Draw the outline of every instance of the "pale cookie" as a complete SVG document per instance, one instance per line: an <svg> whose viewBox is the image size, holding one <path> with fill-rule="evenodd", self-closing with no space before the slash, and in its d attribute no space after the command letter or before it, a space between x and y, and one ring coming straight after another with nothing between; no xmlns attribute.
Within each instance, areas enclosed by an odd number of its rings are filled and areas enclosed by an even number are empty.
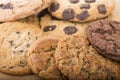
<svg viewBox="0 0 120 80"><path fill-rule="evenodd" d="M58 41L54 39L48 38L43 39L41 41L41 39L36 41L36 42L32 44L34 45L31 45L28 55L27 59L28 63L30 66L33 72L39 75L41 78L49 80L66 80L65 78L58 69L56 65L55 59L54 56Z"/></svg>
<svg viewBox="0 0 120 80"><path fill-rule="evenodd" d="M51 5L49 7L49 12L54 16L57 18L66 20L71 21L83 22L90 21L98 19L103 18L111 14L114 8L114 0L52 0Z"/></svg>
<svg viewBox="0 0 120 80"><path fill-rule="evenodd" d="M50 35L55 37L55 38L59 40L65 38L63 37L67 37L73 35L77 35L86 37L86 31L87 23L80 24L78 23L71 22L60 20L57 19L49 15L46 15L42 17L40 21L41 30L42 30L44 36L50 36Z"/></svg>
<svg viewBox="0 0 120 80"><path fill-rule="evenodd" d="M51 0L0 0L0 13L1 17L0 18L0 22L12 21L15 20L29 16L33 14L37 14L41 11L49 6Z"/></svg>
<svg viewBox="0 0 120 80"><path fill-rule="evenodd" d="M33 42L39 38L42 34L41 35L41 30L38 28L36 28L32 25L27 24L18 22L11 22L0 24L0 71L4 73L15 75L21 75L30 74L31 72L31 70L27 63L26 59L25 57L27 53L29 48Z"/></svg>
<svg viewBox="0 0 120 80"><path fill-rule="evenodd" d="M58 46L55 53L55 57L57 65L60 71L71 80L120 80L120 64L114 61L108 60L110 59L105 58L100 55L88 44L87 40L81 37L75 36L74 36L61 40L58 44Z"/></svg>

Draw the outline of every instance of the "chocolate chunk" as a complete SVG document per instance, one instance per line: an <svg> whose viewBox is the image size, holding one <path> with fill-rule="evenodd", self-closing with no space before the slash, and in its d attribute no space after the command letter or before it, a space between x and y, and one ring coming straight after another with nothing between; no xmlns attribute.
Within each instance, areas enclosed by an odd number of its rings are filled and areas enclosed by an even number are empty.
<svg viewBox="0 0 120 80"><path fill-rule="evenodd" d="M77 14L77 18L80 20L84 20L88 18L89 16L89 15L88 11L84 11L79 14Z"/></svg>
<svg viewBox="0 0 120 80"><path fill-rule="evenodd" d="M82 4L80 7L80 9L90 9L90 4Z"/></svg>
<svg viewBox="0 0 120 80"><path fill-rule="evenodd" d="M57 25L50 25L52 26L47 26L42 30L45 32L51 31L55 30L56 26Z"/></svg>
<svg viewBox="0 0 120 80"><path fill-rule="evenodd" d="M9 2L8 4L0 4L0 8L5 9L13 9L13 4L12 6Z"/></svg>
<svg viewBox="0 0 120 80"><path fill-rule="evenodd" d="M78 3L80 1L78 0L68 0L72 3Z"/></svg>
<svg viewBox="0 0 120 80"><path fill-rule="evenodd" d="M30 35L30 32L28 32L28 35Z"/></svg>
<svg viewBox="0 0 120 80"><path fill-rule="evenodd" d="M120 61L120 22L118 22L107 20L100 20L95 22L94 22L89 25L87 31L87 33L89 41L91 44L96 50L96 52L97 50L99 54L101 54L107 58L114 59L112 60Z"/></svg>
<svg viewBox="0 0 120 80"><path fill-rule="evenodd" d="M21 53L23 53L23 50L18 51Z"/></svg>
<svg viewBox="0 0 120 80"><path fill-rule="evenodd" d="M59 9L59 5L60 7L59 3L55 2L53 3L51 3L50 7L50 11L53 12L54 12Z"/></svg>
<svg viewBox="0 0 120 80"><path fill-rule="evenodd" d="M64 28L64 30L65 34L71 35L77 32L77 28L74 26L68 26Z"/></svg>
<svg viewBox="0 0 120 80"><path fill-rule="evenodd" d="M16 34L20 34L20 32L16 32Z"/></svg>
<svg viewBox="0 0 120 80"><path fill-rule="evenodd" d="M62 14L63 19L66 20L74 19L75 15L74 10L70 8L66 9L65 9Z"/></svg>
<svg viewBox="0 0 120 80"><path fill-rule="evenodd" d="M96 1L97 0L85 0L86 3L92 3Z"/></svg>
<svg viewBox="0 0 120 80"><path fill-rule="evenodd" d="M98 6L98 9L99 13L104 14L106 14L107 13L105 5L102 4Z"/></svg>

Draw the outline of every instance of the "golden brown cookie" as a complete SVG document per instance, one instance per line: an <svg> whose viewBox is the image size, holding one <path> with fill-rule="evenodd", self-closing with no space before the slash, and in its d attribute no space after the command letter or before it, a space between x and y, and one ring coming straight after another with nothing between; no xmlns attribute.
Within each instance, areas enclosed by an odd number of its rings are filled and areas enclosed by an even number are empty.
<svg viewBox="0 0 120 80"><path fill-rule="evenodd" d="M47 38L38 40L34 43L33 44L30 48L30 51L29 51L27 59L28 63L30 66L33 72L37 74L42 78L44 79L55 80L66 80L65 76L62 75L62 74L58 69L56 65L55 59L54 56L58 41L54 39L50 38Z"/></svg>
<svg viewBox="0 0 120 80"><path fill-rule="evenodd" d="M119 80L120 78L120 64L114 61L108 60L110 59L105 58L96 52L88 43L87 39L81 38L83 37L75 36L71 36L73 37L66 38L62 40L58 43L58 46L55 53L55 57L57 65L60 71L71 80Z"/></svg>

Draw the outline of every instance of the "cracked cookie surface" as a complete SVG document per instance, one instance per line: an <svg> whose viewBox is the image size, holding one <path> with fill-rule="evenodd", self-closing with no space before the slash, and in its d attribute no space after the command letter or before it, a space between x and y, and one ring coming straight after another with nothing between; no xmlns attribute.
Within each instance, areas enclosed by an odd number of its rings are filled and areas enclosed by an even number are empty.
<svg viewBox="0 0 120 80"><path fill-rule="evenodd" d="M41 37L41 32L39 28L35 28L33 25L25 24L27 23L13 22L10 22L6 23L0 24L0 32L1 30L0 39L0 46L1 44L0 49L0 72L1 72L13 75L21 75L30 74L32 73L30 68L27 63L26 59L26 55L28 51L29 48L34 41Z"/></svg>
<svg viewBox="0 0 120 80"><path fill-rule="evenodd" d="M93 47L89 45L87 39L81 38L83 37L76 36L72 36L67 38L66 38L62 40L58 43L58 46L55 53L55 57L58 68L61 72L71 80L102 80L100 79L105 80L119 80L120 78L120 71L119 73L120 69L120 64L114 61L110 60L106 58L105 58L96 52L96 51Z"/></svg>
<svg viewBox="0 0 120 80"><path fill-rule="evenodd" d="M113 21L107 20L99 20L101 21L97 21L90 24L87 29L88 38L91 44L98 52L104 56L117 61L120 61L120 22Z"/></svg>
<svg viewBox="0 0 120 80"><path fill-rule="evenodd" d="M63 19L69 21L84 22L90 21L98 19L103 18L111 14L114 8L114 0L64 0L66 1L62 0L52 0L50 5L49 8L49 12L54 16L59 19Z"/></svg>
<svg viewBox="0 0 120 80"><path fill-rule="evenodd" d="M29 16L33 14L37 14L38 13L49 6L50 2L50 0L0 0L0 10L1 14L0 12L1 17L0 18L0 22L12 21L22 18Z"/></svg>

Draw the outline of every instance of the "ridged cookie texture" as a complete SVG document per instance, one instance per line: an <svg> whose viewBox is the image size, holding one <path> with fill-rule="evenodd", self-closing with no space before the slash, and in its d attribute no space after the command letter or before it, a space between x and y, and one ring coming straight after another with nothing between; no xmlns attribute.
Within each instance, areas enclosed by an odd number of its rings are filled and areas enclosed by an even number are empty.
<svg viewBox="0 0 120 80"><path fill-rule="evenodd" d="M29 48L34 41L40 38L42 34L41 35L41 30L39 28L35 28L33 25L25 24L27 23L13 22L10 22L6 23L0 24L0 71L4 73L15 75L21 75L30 74L31 72L31 70L27 63L26 59L26 55L28 51Z"/></svg>
<svg viewBox="0 0 120 80"><path fill-rule="evenodd" d="M0 0L0 10L1 14L0 12L1 17L0 18L0 22L12 21L15 20L29 16L33 14L37 14L38 13L49 6L51 0Z"/></svg>
<svg viewBox="0 0 120 80"><path fill-rule="evenodd" d="M120 66L119 62L116 62L106 58L97 53L95 49L90 45L88 43L87 39L77 36L71 36L73 37L69 37L62 40L58 43L58 46L55 53L55 57L58 68L61 72L71 80L120 80Z"/></svg>
<svg viewBox="0 0 120 80"><path fill-rule="evenodd" d="M86 32L87 24L89 23L80 23L82 24L79 23L71 22L57 19L54 17L47 14L48 15L43 16L40 21L41 30L42 30L44 36L54 36L54 38L57 38L55 39L60 40L66 37L74 35L77 35L86 37Z"/></svg>
<svg viewBox="0 0 120 80"><path fill-rule="evenodd" d="M52 0L51 5L49 7L49 12L54 16L57 18L66 20L70 21L83 22L90 21L98 19L103 18L111 14L114 8L114 0Z"/></svg>
<svg viewBox="0 0 120 80"><path fill-rule="evenodd" d="M55 49L56 51L58 41L55 39L50 37L48 38L47 36L46 38L38 40L34 43L32 44L29 51L27 55L27 59L28 63L30 66L33 72L40 76L42 79L51 80L66 80L66 78L58 69L56 65L55 58L54 59Z"/></svg>

